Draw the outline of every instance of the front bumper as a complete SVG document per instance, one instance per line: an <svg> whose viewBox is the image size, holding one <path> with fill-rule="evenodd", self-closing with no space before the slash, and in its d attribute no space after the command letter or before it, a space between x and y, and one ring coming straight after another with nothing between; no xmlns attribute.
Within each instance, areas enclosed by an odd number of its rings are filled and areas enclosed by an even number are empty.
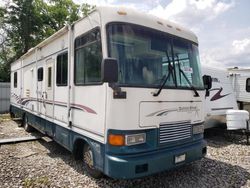
<svg viewBox="0 0 250 188"><path fill-rule="evenodd" d="M203 139L202 141L172 148L159 149L157 151L140 154L126 155L111 155L105 154L105 162L104 173L108 176L119 179L130 179L142 177L157 173L163 171L175 168L183 165L200 159L206 155L206 143ZM175 163L175 156L180 155L186 153L186 161L176 164Z"/></svg>

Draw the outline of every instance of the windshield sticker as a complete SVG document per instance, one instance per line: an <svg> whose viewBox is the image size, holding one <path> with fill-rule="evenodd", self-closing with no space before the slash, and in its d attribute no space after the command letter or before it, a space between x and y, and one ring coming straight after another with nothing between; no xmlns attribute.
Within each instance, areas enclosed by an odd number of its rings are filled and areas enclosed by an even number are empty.
<svg viewBox="0 0 250 188"><path fill-rule="evenodd" d="M165 56L163 57L162 58L162 62L167 62L168 60L169 59Z"/></svg>
<svg viewBox="0 0 250 188"><path fill-rule="evenodd" d="M187 73L191 73L189 74L193 73L193 71L192 67L184 67L183 72Z"/></svg>

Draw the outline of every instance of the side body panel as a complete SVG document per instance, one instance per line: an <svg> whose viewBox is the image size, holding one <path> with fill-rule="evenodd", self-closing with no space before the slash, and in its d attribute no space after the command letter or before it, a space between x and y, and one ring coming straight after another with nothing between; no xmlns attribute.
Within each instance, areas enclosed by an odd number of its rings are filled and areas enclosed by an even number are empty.
<svg viewBox="0 0 250 188"><path fill-rule="evenodd" d="M221 123L225 123L226 121L226 111L232 109L238 109L235 93L234 93L228 72L225 70L211 67L203 66L202 67L202 75L210 75L212 78L212 87L209 91L209 95L210 96L206 97L205 104L205 112L207 116L206 122L205 124L205 128L209 128L220 125L218 124Z"/></svg>

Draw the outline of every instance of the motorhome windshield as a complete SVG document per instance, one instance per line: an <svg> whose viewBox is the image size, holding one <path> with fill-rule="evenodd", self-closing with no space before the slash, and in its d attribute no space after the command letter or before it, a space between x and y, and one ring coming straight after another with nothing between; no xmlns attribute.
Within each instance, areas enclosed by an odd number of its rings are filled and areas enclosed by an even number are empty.
<svg viewBox="0 0 250 188"><path fill-rule="evenodd" d="M110 23L107 27L109 56L117 59L119 63L119 84L124 86L147 87L159 87L171 70L171 73L166 82L164 87L176 87L191 88L192 86L196 88L203 88L200 71L199 54L197 45L187 40L172 36L166 33L145 27L132 24L122 23Z"/></svg>

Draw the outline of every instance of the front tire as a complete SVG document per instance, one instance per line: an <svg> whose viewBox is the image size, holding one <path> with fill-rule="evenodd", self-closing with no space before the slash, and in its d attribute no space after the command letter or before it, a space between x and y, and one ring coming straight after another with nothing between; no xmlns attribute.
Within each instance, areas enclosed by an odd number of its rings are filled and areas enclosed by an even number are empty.
<svg viewBox="0 0 250 188"><path fill-rule="evenodd" d="M25 114L24 116L24 119L23 124L24 130L28 132L32 132L33 131L33 127L30 126L28 122L28 118Z"/></svg>
<svg viewBox="0 0 250 188"><path fill-rule="evenodd" d="M83 152L83 167L86 173L92 177L96 179L101 179L99 178L103 177L103 173L98 170L94 167L94 163L93 152L91 149L91 147L87 144L85 144Z"/></svg>

